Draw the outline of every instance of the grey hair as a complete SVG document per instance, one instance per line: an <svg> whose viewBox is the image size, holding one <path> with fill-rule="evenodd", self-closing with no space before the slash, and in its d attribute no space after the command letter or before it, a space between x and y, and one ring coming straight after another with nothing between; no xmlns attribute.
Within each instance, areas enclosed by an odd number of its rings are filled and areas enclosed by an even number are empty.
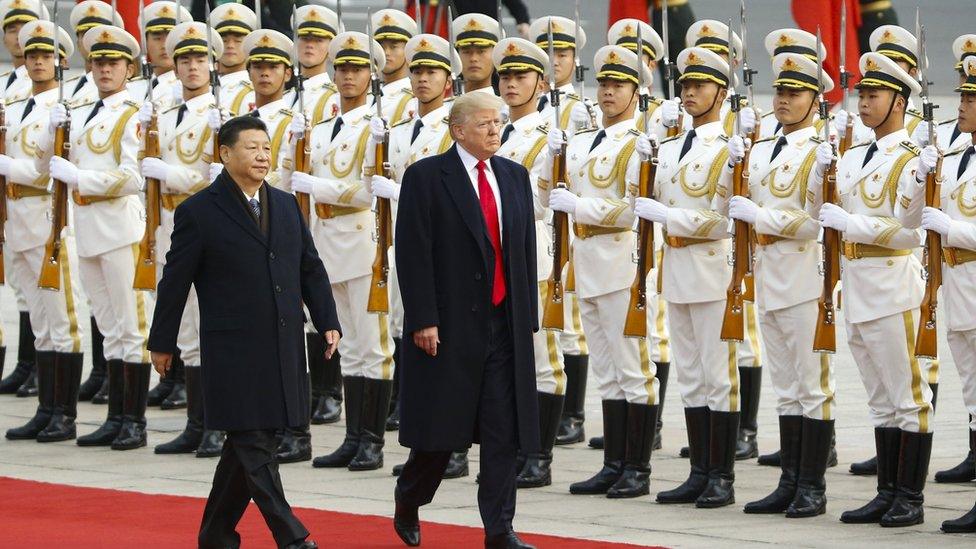
<svg viewBox="0 0 976 549"><path fill-rule="evenodd" d="M456 125L464 124L471 115L478 111L491 109L500 112L503 104L501 99L493 94L478 91L464 94L453 100L449 115L449 125L453 126Z"/></svg>

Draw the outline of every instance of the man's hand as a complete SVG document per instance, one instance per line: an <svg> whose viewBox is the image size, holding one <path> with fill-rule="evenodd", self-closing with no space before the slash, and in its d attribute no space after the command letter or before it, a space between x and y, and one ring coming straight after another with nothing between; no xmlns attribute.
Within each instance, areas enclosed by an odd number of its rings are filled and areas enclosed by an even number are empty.
<svg viewBox="0 0 976 549"><path fill-rule="evenodd" d="M173 355L172 353L166 353L151 351L151 361L156 371L161 377L166 375L171 368Z"/></svg>
<svg viewBox="0 0 976 549"><path fill-rule="evenodd" d="M326 342L325 357L326 360L330 360L338 348L339 341L341 336L337 330L330 330L324 333L324 338Z"/></svg>
<svg viewBox="0 0 976 549"><path fill-rule="evenodd" d="M417 347L425 351L429 356L437 356L437 347L440 342L438 334L438 327L434 326L413 332L413 336L414 342Z"/></svg>

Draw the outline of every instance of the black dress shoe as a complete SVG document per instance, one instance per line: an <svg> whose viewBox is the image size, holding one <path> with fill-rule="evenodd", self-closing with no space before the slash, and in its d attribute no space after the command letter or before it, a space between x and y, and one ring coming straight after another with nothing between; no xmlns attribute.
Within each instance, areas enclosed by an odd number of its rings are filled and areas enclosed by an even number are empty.
<svg viewBox="0 0 976 549"><path fill-rule="evenodd" d="M217 430L208 430L204 429L201 442L195 453L196 458L204 458L219 457L222 453L225 437L225 432Z"/></svg>
<svg viewBox="0 0 976 549"><path fill-rule="evenodd" d="M421 541L420 526L418 512L418 508L405 505L398 502L397 501L393 521L394 528L399 538L408 546L419 546Z"/></svg>
<svg viewBox="0 0 976 549"><path fill-rule="evenodd" d="M944 521L941 526L941 530L946 533L972 533L976 532L976 505L971 510L961 517L957 519Z"/></svg>
<svg viewBox="0 0 976 549"><path fill-rule="evenodd" d="M780 467L781 465L781 458L780 451L778 450L769 454L764 454L759 456L757 461L759 465L765 466Z"/></svg>
<svg viewBox="0 0 976 549"><path fill-rule="evenodd" d="M603 435L598 437L591 437L588 442L588 447L595 449L603 449L605 441Z"/></svg>
<svg viewBox="0 0 976 549"><path fill-rule="evenodd" d="M514 531L510 531L504 534L485 537L485 549L535 549L535 546L528 544L521 540Z"/></svg>
<svg viewBox="0 0 976 549"><path fill-rule="evenodd" d="M398 464L393 466L392 471L392 476L396 477L400 476L403 470L404 466L404 464Z"/></svg>
<svg viewBox="0 0 976 549"><path fill-rule="evenodd" d="M861 476L869 476L876 475L878 471L877 457L876 456L861 462L855 462L850 465L849 472L854 475Z"/></svg>
<svg viewBox="0 0 976 549"><path fill-rule="evenodd" d="M276 461L280 464L295 463L303 461L308 461L312 459L311 440L311 435L307 428L291 429L284 429L283 435L275 454Z"/></svg>
<svg viewBox="0 0 976 549"><path fill-rule="evenodd" d="M336 423L341 419L342 401L329 394L324 394L317 401L315 408L312 413L311 419L311 423L316 425Z"/></svg>
<svg viewBox="0 0 976 549"><path fill-rule="evenodd" d="M969 452L965 459L958 465L950 469L942 471L938 471L935 475L934 480L938 483L965 483L976 479L976 431L969 431Z"/></svg>
<svg viewBox="0 0 976 549"><path fill-rule="evenodd" d="M468 449L463 451L452 452L449 462L442 477L444 479L453 479L465 477L469 475Z"/></svg>
<svg viewBox="0 0 976 549"><path fill-rule="evenodd" d="M22 398L38 395L38 390L35 371L31 371L24 383L16 390L16 396Z"/></svg>

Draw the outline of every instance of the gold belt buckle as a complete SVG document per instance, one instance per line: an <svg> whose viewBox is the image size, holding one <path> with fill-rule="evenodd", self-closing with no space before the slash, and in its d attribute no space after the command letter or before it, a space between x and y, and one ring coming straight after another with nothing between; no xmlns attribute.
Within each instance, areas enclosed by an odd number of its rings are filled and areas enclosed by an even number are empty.
<svg viewBox="0 0 976 549"><path fill-rule="evenodd" d="M855 260L861 258L860 252L860 248L859 243L855 242L844 242L843 244L845 257L850 260Z"/></svg>
<svg viewBox="0 0 976 549"><path fill-rule="evenodd" d="M958 264L957 257L955 248L947 247L943 249L943 258L945 262L948 266L953 267Z"/></svg>

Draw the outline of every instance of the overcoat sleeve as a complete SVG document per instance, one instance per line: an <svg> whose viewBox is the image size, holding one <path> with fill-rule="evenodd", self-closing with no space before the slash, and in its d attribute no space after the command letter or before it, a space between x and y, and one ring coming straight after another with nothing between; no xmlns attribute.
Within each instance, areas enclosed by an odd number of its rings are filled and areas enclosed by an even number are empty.
<svg viewBox="0 0 976 549"><path fill-rule="evenodd" d="M439 325L433 258L433 248L434 244L429 187L431 182L425 181L419 165L414 164L405 172L399 200L395 236L395 258L404 312L404 333L408 335L425 328Z"/></svg>
<svg viewBox="0 0 976 549"><path fill-rule="evenodd" d="M305 223L301 222L302 251L301 256L301 278L302 298L310 314L312 321L320 336L331 330L341 331L329 277L325 267L318 254L308 227ZM301 217L296 201L292 201L295 215Z"/></svg>
<svg viewBox="0 0 976 549"><path fill-rule="evenodd" d="M157 287L156 303L147 347L152 351L171 353L175 351L180 324L189 291L197 272L202 252L202 235L191 212L183 204L176 208L170 249L166 256L166 264Z"/></svg>

